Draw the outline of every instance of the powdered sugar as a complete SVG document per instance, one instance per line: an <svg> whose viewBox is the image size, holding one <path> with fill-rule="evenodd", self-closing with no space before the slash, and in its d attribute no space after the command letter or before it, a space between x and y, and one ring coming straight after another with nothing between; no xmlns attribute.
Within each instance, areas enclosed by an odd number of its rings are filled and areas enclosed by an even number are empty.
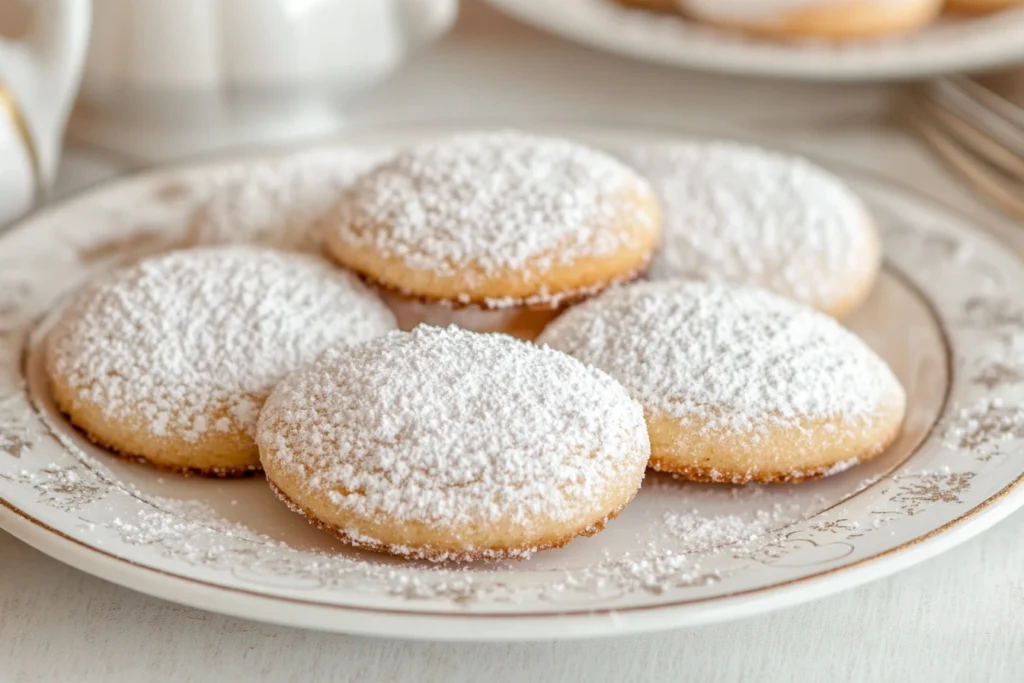
<svg viewBox="0 0 1024 683"><path fill-rule="evenodd" d="M654 217L641 203L652 198L650 187L639 175L609 155L568 141L513 132L466 134L413 146L356 183L329 227L342 244L374 247L383 257L400 259L407 267L432 272L465 274L469 286L475 279L510 269L525 269L542 274L556 263L570 263L584 255L614 253L635 236L634 231L621 229L623 224L640 222L650 230Z"/></svg>
<svg viewBox="0 0 1024 683"><path fill-rule="evenodd" d="M390 155L385 149L329 148L294 154L280 159L239 164L225 169L211 178L209 185L203 189L207 195L198 205L191 219L187 241L193 244L253 243L286 250L319 251L321 244L321 218L339 198L345 188L361 175Z"/></svg>
<svg viewBox="0 0 1024 683"><path fill-rule="evenodd" d="M618 379L646 408L686 423L696 422L712 429L754 435L775 426L799 426L802 420L841 418L852 423L875 414L882 406L899 405L903 400L903 390L887 365L855 336L828 317L762 291L701 282L665 281L644 283L614 290L567 312L544 332L539 340L605 370Z"/></svg>
<svg viewBox="0 0 1024 683"><path fill-rule="evenodd" d="M661 199L665 220L663 247L651 266L652 279L681 277L722 281L742 285L756 285L819 308L828 308L867 278L879 267L879 249L864 206L842 181L804 159L733 142L697 142L641 147L631 150L625 157L652 181Z"/></svg>
<svg viewBox="0 0 1024 683"><path fill-rule="evenodd" d="M459 329L421 326L410 333L396 332L356 348L328 350L317 363L285 380L271 395L260 419L258 441L266 471L294 469L312 491L324 492L338 507L366 517L382 515L397 521L416 521L449 528L499 521L520 528L539 519L573 520L625 477L635 477L645 466L650 449L641 409L612 378L567 356L501 335L481 335Z"/></svg>
<svg viewBox="0 0 1024 683"><path fill-rule="evenodd" d="M778 525L778 518L770 512L765 510L757 511L751 520L737 515L706 516L697 510L683 513L666 512L663 516L663 521L669 533L679 539L685 545L676 552L689 553L700 553L762 539L773 527Z"/></svg>
<svg viewBox="0 0 1024 683"><path fill-rule="evenodd" d="M670 550L651 550L640 554L608 559L603 562L583 568L566 576L563 582L554 584L549 591L566 591L589 584L600 586L606 590L633 591L643 591L657 595L676 588L710 585L721 579L717 572L703 569L698 560L691 556Z"/></svg>
<svg viewBox="0 0 1024 683"><path fill-rule="evenodd" d="M1007 405L1000 397L983 397L972 405L958 407L944 431L944 441L951 447L969 448L991 453L1000 451L1007 441L1024 438L1024 414L1019 405Z"/></svg>
<svg viewBox="0 0 1024 683"><path fill-rule="evenodd" d="M316 358L323 349L338 342L357 343L395 328L394 315L355 277L318 258L249 247L220 247L168 253L116 272L91 285L72 302L50 334L48 353L53 372L75 392L115 419L137 419L155 436L174 434L194 443L209 430L224 431L235 426L252 435L262 402L278 379Z"/></svg>
<svg viewBox="0 0 1024 683"><path fill-rule="evenodd" d="M735 508L749 508L741 513L714 513L700 508L678 512L673 509L668 510L661 516L665 529L674 541L673 551L686 555L702 555L727 552L736 557L748 556L761 551L768 545L780 543L783 539L777 532L796 523L814 518L827 506L827 500L818 495L809 500L793 500L792 494L785 495L786 502L771 502L771 496L764 493L764 488L737 487L732 490ZM756 506L742 505L761 498Z"/></svg>
<svg viewBox="0 0 1024 683"><path fill-rule="evenodd" d="M838 461L826 469L821 474L822 477L829 477L844 472L854 467L859 464L860 460L859 458L848 458L843 460ZM795 476L798 473L794 473Z"/></svg>

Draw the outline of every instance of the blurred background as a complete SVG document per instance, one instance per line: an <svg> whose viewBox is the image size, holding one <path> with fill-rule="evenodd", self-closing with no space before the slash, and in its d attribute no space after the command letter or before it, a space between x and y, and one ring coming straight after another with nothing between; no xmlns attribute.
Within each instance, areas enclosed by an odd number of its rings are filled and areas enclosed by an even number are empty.
<svg viewBox="0 0 1024 683"><path fill-rule="evenodd" d="M5 153L0 212L8 221L40 199L146 166L231 149L296 145L376 127L431 123L512 124L569 121L700 130L752 129L784 142L815 146L822 140L839 155L851 154L871 166L890 166L891 148L918 144L902 133L913 127L935 148L936 130L962 148L965 121L1005 149L1024 149L1019 132L983 119L991 113L948 75L962 71L999 72L981 82L1003 96L1013 101L1019 76L1011 66L1024 60L1024 11L1019 6L988 13L927 15L886 29L839 21L792 35L768 35L701 19L649 0L493 0L354 0L40 0L34 3L0 0L0 30L7 38L0 53L0 83L9 112L0 135ZM1005 179L997 175L981 193L1003 210L1021 209L997 186ZM935 149L944 164L964 164L954 151ZM990 0L951 0L953 5ZM733 1L721 5L760 5Z"/></svg>

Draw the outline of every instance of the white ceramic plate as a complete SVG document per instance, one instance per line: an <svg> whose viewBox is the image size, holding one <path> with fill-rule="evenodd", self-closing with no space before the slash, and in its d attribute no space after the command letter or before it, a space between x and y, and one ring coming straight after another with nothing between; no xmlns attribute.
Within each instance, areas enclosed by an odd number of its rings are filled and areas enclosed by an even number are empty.
<svg viewBox="0 0 1024 683"><path fill-rule="evenodd" d="M869 202L881 225L888 261L878 289L849 324L891 363L909 391L909 415L903 437L881 458L829 479L791 486L741 487L684 484L652 474L634 503L602 533L524 562L435 567L354 551L313 528L276 501L260 478L225 481L178 477L119 459L85 441L52 406L40 368L39 343L61 301L97 273L176 243L197 186L223 163L153 172L103 186L28 218L0 238L0 527L68 564L137 590L193 606L267 621L346 632L426 638L501 639L558 638L641 631L724 620L810 600L899 570L977 534L1024 503L1024 265L965 218L911 192L868 176L838 169ZM615 149L664 137L621 130L575 129L557 131ZM409 131L360 137L359 145L392 144L424 135Z"/></svg>
<svg viewBox="0 0 1024 683"><path fill-rule="evenodd" d="M944 18L933 25L911 35L835 44L814 41L781 42L750 38L677 17L623 7L609 0L491 0L492 4L523 21L556 34L596 48L654 62L678 66L753 75L828 80L886 80L909 79L952 72L990 68L1024 60L1024 9L1010 10L989 16L966 18Z"/></svg>

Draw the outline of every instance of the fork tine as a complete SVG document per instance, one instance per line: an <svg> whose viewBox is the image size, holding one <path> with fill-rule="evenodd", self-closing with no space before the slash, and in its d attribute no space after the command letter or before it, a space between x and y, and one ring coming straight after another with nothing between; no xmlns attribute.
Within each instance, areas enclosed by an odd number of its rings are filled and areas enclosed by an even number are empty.
<svg viewBox="0 0 1024 683"><path fill-rule="evenodd" d="M972 95L976 100L985 104L993 110L1022 129L1024 129L1024 108L1006 99L1003 95L974 79L961 75L954 75L947 77L951 84Z"/></svg>
<svg viewBox="0 0 1024 683"><path fill-rule="evenodd" d="M907 120L949 168L966 180L975 192L1017 220L1024 221L1024 197L1022 197L1021 187L1010 182L1003 176L989 169L985 162L954 140L928 111L916 103L909 103L902 111Z"/></svg>
<svg viewBox="0 0 1024 683"><path fill-rule="evenodd" d="M947 132L958 140L961 145L970 149L1016 181L1024 185L1024 157L1018 155L969 122L932 100L926 100L920 104L946 128Z"/></svg>
<svg viewBox="0 0 1024 683"><path fill-rule="evenodd" d="M1024 111L983 86L963 77L945 77L936 80L928 87L927 94L930 99L956 115L1003 146L1012 150L1024 157Z"/></svg>

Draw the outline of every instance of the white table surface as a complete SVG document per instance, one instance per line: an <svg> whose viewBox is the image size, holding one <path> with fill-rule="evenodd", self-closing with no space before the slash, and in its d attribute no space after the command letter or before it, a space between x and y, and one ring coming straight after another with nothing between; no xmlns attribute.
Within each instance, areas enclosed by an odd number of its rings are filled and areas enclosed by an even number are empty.
<svg viewBox="0 0 1024 683"><path fill-rule="evenodd" d="M0 682L69 681L305 681L657 681L1024 681L1024 513L1018 513L986 534L938 558L889 579L815 603L735 623L665 633L591 641L500 645L422 643L340 636L267 625L208 613L140 595L68 568L0 532ZM521 123L531 120L610 122L664 126L733 126L766 134L783 144L875 169L974 213L998 235L1024 253L1024 226L1012 226L971 198L910 138L901 132L888 110L893 89L868 86L813 86L709 76L638 64L563 43L516 24L475 3L467 3L455 32L351 107L357 126L430 119ZM122 156L73 145L66 156L58 191L63 192L130 170L134 163Z"/></svg>

